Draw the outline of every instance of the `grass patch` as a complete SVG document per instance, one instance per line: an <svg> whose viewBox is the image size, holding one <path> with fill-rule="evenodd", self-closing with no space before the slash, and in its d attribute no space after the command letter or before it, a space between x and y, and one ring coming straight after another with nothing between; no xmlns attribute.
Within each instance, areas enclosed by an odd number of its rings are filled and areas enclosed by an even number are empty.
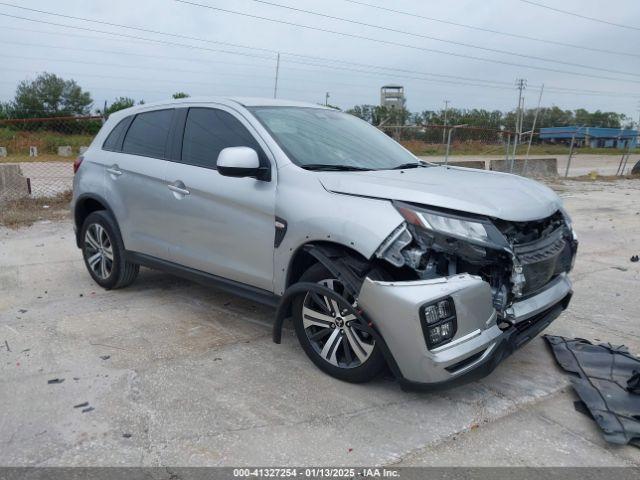
<svg viewBox="0 0 640 480"><path fill-rule="evenodd" d="M0 225L10 228L17 228L31 225L37 221L48 220L58 220L65 219L70 217L69 206L72 196L72 191L67 191L51 197L31 198L25 198L0 202Z"/></svg>
<svg viewBox="0 0 640 480"><path fill-rule="evenodd" d="M65 162L71 164L75 161L76 156L66 157L59 156L55 154L46 154L44 155L40 155L36 157L31 157L27 155L10 155L6 157L0 157L0 164L7 163L21 163L44 162Z"/></svg>
<svg viewBox="0 0 640 480"><path fill-rule="evenodd" d="M95 135L88 133L79 133L67 134L49 130L33 131L17 130L5 127L0 129L0 146L6 147L9 155L24 155L28 157L29 147L34 146L38 148L38 152L42 155L51 154L57 154L57 147L62 146L71 146L75 155L77 154L80 146L89 146Z"/></svg>

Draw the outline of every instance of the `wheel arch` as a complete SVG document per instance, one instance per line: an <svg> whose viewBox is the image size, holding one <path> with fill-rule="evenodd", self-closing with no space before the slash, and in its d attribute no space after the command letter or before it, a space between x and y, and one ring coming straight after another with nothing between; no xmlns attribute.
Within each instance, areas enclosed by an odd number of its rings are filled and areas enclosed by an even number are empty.
<svg viewBox="0 0 640 480"><path fill-rule="evenodd" d="M100 195L93 193L87 193L79 196L75 203L73 215L76 229L76 243L79 249L81 245L81 232L85 219L92 213L96 211L107 211L115 220L116 218L113 211L106 200ZM118 235L122 238L117 220L116 219L115 224L118 231Z"/></svg>
<svg viewBox="0 0 640 480"><path fill-rule="evenodd" d="M337 242L327 241L310 241L299 246L292 255L288 264L286 273L285 288L288 288L297 282L305 271L315 263L324 263L317 254L318 252L323 253L325 257L329 255L333 256L337 253L341 253L346 256L349 256L364 262L368 260L365 256L353 248Z"/></svg>
<svg viewBox="0 0 640 480"><path fill-rule="evenodd" d="M355 249L340 243L328 241L310 241L299 246L291 257L286 274L286 287L279 304L273 329L273 338L276 343L280 343L282 327L285 319L291 316L292 301L296 295L301 292L297 288L298 280L308 268L317 263L321 263L344 284L346 288L351 290L352 294L357 295L361 283L360 276L364 277L370 265L369 260Z"/></svg>

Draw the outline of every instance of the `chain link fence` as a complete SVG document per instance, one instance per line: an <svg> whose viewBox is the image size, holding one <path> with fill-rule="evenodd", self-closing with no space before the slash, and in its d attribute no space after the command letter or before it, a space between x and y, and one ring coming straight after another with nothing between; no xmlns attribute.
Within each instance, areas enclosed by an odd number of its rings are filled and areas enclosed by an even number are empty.
<svg viewBox="0 0 640 480"><path fill-rule="evenodd" d="M635 145L626 149L607 148L596 150L585 148L585 143L575 138L552 141L527 133L518 135L514 132L466 125L385 125L377 127L425 160L468 167L494 170L536 177L568 176L571 168L571 176L586 176L594 169L601 175L626 175L640 158L640 152ZM0 224L7 224L7 218L16 212L32 209L36 212L57 206L66 208L72 187L73 177L73 161L83 153L103 124L103 118L97 116L13 119L0 120Z"/></svg>
<svg viewBox="0 0 640 480"><path fill-rule="evenodd" d="M31 223L39 219L45 219L57 216L66 211L70 200L73 180L73 162L86 149L104 121L101 117L88 116L83 117L30 118L26 119L0 119L0 224L12 226Z"/></svg>
<svg viewBox="0 0 640 480"><path fill-rule="evenodd" d="M102 117L58 117L52 118L8 119L0 121L0 202L14 201L29 198L41 198L53 197L71 190L73 175L73 162L77 156L82 154L102 125Z"/></svg>
<svg viewBox="0 0 640 480"><path fill-rule="evenodd" d="M554 139L546 138L538 132L528 132L518 133L504 129L500 130L466 125L413 125L409 126L385 125L379 128L421 158L437 163L446 163L460 166L493 170L540 178L551 177L570 177L622 176L630 174L635 164L640 161L640 150L637 145L637 131L627 131L612 137L599 137L597 144L607 146L593 148L589 140L580 135L581 128L554 130Z"/></svg>

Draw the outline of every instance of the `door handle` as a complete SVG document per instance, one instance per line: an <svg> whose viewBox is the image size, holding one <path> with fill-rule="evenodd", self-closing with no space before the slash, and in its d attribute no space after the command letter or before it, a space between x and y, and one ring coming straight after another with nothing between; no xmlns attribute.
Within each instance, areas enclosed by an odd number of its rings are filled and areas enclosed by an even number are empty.
<svg viewBox="0 0 640 480"><path fill-rule="evenodd" d="M119 176L123 174L124 173L120 170L119 169L118 165L113 165L113 166L106 169L108 173L113 174L111 175Z"/></svg>
<svg viewBox="0 0 640 480"><path fill-rule="evenodd" d="M168 185L169 190L182 195L190 195L190 191L184 188L179 187L171 184Z"/></svg>

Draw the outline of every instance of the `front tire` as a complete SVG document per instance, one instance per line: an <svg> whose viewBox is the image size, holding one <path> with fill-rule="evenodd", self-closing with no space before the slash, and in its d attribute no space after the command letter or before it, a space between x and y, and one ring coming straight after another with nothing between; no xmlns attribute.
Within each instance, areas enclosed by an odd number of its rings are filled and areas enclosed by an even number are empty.
<svg viewBox="0 0 640 480"><path fill-rule="evenodd" d="M318 294L307 293L296 298L293 303L293 318L295 331L302 348L315 365L326 373L340 380L355 383L367 382L379 375L385 366L385 361L380 348L369 334L357 328L357 322L352 315L345 315L335 301ZM322 264L314 264L300 278L300 282L318 283L345 297L345 301L352 305L355 300L346 296L342 286Z"/></svg>
<svg viewBox="0 0 640 480"><path fill-rule="evenodd" d="M131 284L139 274L139 265L126 261L124 247L115 219L106 211L97 211L92 213L85 219L81 231L81 247L86 267L94 281L107 290L112 289L123 288Z"/></svg>

